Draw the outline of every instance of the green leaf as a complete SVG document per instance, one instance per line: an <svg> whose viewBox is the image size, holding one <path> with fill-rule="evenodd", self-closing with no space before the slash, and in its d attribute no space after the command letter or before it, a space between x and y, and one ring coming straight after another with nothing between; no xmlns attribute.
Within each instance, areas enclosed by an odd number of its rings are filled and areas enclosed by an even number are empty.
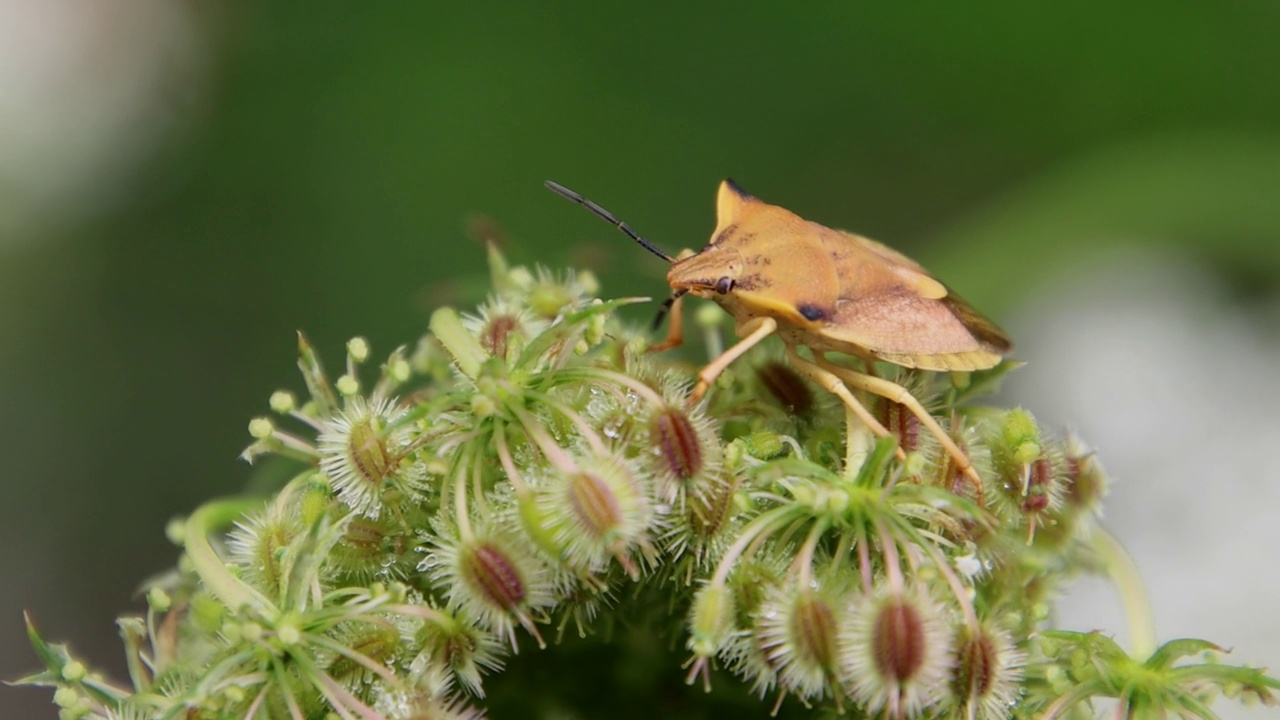
<svg viewBox="0 0 1280 720"><path fill-rule="evenodd" d="M918 484L900 482L894 486L892 493L895 498L928 505L946 511L951 515L964 514L989 529L995 529L997 521L992 514L974 501L941 488Z"/></svg>
<svg viewBox="0 0 1280 720"><path fill-rule="evenodd" d="M70 658L65 645L51 645L42 639L29 613L24 612L24 617L28 637L31 644L41 661L50 672L61 682L61 671ZM14 684L39 684L34 682L18 681ZM38 675L31 678L41 677Z"/></svg>
<svg viewBox="0 0 1280 720"><path fill-rule="evenodd" d="M1086 633L1074 631L1054 630L1042 630L1038 634L1044 637L1061 641L1070 647L1085 651L1099 660L1113 664L1121 662L1133 662L1128 653L1112 638L1098 631L1094 631Z"/></svg>
<svg viewBox="0 0 1280 720"><path fill-rule="evenodd" d="M1280 681L1268 675L1261 669L1210 663L1176 667L1168 671L1168 676L1181 683L1208 682L1224 689L1229 685L1235 684L1254 694L1265 705L1272 706L1280 702L1269 690L1280 690Z"/></svg>
<svg viewBox="0 0 1280 720"><path fill-rule="evenodd" d="M870 453L859 470L858 474L853 483L861 487L876 488L884 484L884 477L890 460L894 457L894 453L898 446L898 439L893 435L886 437L878 438Z"/></svg>
<svg viewBox="0 0 1280 720"><path fill-rule="evenodd" d="M1184 638L1170 641L1160 646L1144 664L1148 669L1159 670L1167 669L1176 660L1205 652L1221 652L1225 650L1213 643L1204 640Z"/></svg>
<svg viewBox="0 0 1280 720"><path fill-rule="evenodd" d="M338 404L337 400L317 354L303 333L298 332L298 366L310 394L317 405L317 412L322 416L328 415Z"/></svg>
<svg viewBox="0 0 1280 720"><path fill-rule="evenodd" d="M473 380L479 376L481 365L491 357L471 332L464 327L456 311L448 307L442 307L434 311L429 321L430 330L456 362L460 371Z"/></svg>
<svg viewBox="0 0 1280 720"><path fill-rule="evenodd" d="M127 692L107 684L93 677L86 667L83 678L73 682L64 678L64 671L71 662L80 662L72 656L65 644L52 644L45 641L38 632L29 614L24 612L24 616L29 640L33 648L46 667L45 671L5 683L12 686L75 687L98 702L111 707L116 707L120 701L128 696Z"/></svg>

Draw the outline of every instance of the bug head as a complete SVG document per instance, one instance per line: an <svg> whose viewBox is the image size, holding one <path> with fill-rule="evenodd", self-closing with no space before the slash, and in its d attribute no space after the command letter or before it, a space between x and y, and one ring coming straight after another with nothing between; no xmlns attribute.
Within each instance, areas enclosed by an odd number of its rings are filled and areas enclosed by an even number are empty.
<svg viewBox="0 0 1280 720"><path fill-rule="evenodd" d="M737 232L739 221L752 205L761 202L730 179L724 179L720 186L717 198L717 226L708 244L700 251L683 253L674 260L668 274L668 281L674 291L691 293L709 299L716 299L730 294L736 289L744 267L744 257L741 251L743 242L751 239Z"/></svg>
<svg viewBox="0 0 1280 720"><path fill-rule="evenodd" d="M792 327L816 329L829 321L836 306L841 282L836 264L832 259L828 236L835 232L805 220L784 208L764 202L744 190L730 179L721 182L717 198L717 225L707 245L695 254L677 257L668 274L668 281L676 292L686 292L715 301L739 321L763 315L772 316Z"/></svg>

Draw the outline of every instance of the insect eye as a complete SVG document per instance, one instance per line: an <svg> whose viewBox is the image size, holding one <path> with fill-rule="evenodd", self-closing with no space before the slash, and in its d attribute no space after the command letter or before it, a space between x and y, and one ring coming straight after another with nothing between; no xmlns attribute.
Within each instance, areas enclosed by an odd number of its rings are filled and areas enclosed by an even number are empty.
<svg viewBox="0 0 1280 720"><path fill-rule="evenodd" d="M734 280L729 277L722 277L716 282L715 291L719 294L726 294L732 290L734 286Z"/></svg>

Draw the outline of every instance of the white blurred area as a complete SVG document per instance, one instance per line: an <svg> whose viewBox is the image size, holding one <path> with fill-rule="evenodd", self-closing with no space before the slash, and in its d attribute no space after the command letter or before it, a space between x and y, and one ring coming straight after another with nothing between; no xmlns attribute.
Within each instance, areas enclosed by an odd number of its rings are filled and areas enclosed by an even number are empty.
<svg viewBox="0 0 1280 720"><path fill-rule="evenodd" d="M125 196L144 161L192 114L206 83L206 45L189 3L170 0L0 0L0 246L44 235L46 231L72 226L106 209Z"/></svg>
<svg viewBox="0 0 1280 720"><path fill-rule="evenodd" d="M1188 263L1135 252L1092 263L1096 270L1058 281L1025 304L1009 328L1021 347L1016 355L1029 363L1008 381L1002 397L1031 409L1047 429L1073 428L1096 449L1114 483L1105 504L1105 525L1130 550L1149 588L1160 642L1180 637L1200 637L1234 650L1227 661L1280 669L1280 412L1280 344L1275 307L1259 309L1251 316L1228 304L1215 280ZM1061 627L1079 630L1102 629L1128 645L1128 632L1116 593L1104 581L1086 580L1077 583L1057 608ZM1213 707L1224 719L1274 717L1277 708L1242 709L1239 704L1223 701Z"/></svg>

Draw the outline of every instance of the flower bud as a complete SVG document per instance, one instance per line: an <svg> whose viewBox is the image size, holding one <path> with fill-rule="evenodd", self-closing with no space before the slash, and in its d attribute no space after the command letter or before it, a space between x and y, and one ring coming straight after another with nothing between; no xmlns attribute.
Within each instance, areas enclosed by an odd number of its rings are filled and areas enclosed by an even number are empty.
<svg viewBox="0 0 1280 720"><path fill-rule="evenodd" d="M349 340L347 344L347 350L349 358L355 363L358 364L365 362L370 354L370 349L367 341L365 338L357 336Z"/></svg>
<svg viewBox="0 0 1280 720"><path fill-rule="evenodd" d="M269 438L274 432L274 425L269 418L261 417L252 419L248 425L249 433L254 439L263 440Z"/></svg>
<svg viewBox="0 0 1280 720"><path fill-rule="evenodd" d="M690 636L685 646L692 652L695 659L689 677L690 682L699 674L703 674L705 683L710 659L731 639L734 628L734 605L729 591L722 585L712 583L703 586L695 595L689 617L689 628Z"/></svg>
<svg viewBox="0 0 1280 720"><path fill-rule="evenodd" d="M344 374L335 381L335 387L342 396L347 397L352 397L358 394L360 390L360 384L358 378L350 374Z"/></svg>
<svg viewBox="0 0 1280 720"><path fill-rule="evenodd" d="M292 411L296 408L296 400L294 395L290 392L281 390L273 393L269 399L269 405L273 411L282 414L286 414Z"/></svg>
<svg viewBox="0 0 1280 720"><path fill-rule="evenodd" d="M1001 443L1012 461L1017 464L1025 464L1032 461L1041 454L1040 445L1040 434L1036 422L1030 413L1020 408L1011 410L1005 415L1001 430Z"/></svg>

